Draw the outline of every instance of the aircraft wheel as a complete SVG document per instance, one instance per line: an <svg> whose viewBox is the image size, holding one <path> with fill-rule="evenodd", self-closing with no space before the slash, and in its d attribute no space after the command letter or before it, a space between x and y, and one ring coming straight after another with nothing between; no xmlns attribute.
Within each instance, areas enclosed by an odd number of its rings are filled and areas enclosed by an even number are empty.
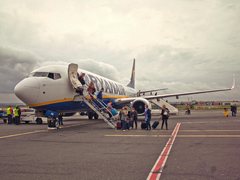
<svg viewBox="0 0 240 180"><path fill-rule="evenodd" d="M30 121L25 121L26 124L30 123L28 122Z"/></svg>
<svg viewBox="0 0 240 180"><path fill-rule="evenodd" d="M93 112L88 112L88 118L91 119L93 118Z"/></svg>
<svg viewBox="0 0 240 180"><path fill-rule="evenodd" d="M94 119L98 119L98 117L99 117L97 113L94 113Z"/></svg>
<svg viewBox="0 0 240 180"><path fill-rule="evenodd" d="M36 120L37 124L42 124L42 119L41 118L37 118Z"/></svg>

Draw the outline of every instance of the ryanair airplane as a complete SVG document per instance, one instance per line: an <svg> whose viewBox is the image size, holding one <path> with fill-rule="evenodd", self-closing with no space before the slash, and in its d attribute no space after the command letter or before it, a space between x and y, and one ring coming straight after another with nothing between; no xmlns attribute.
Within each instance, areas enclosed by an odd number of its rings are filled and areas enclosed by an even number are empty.
<svg viewBox="0 0 240 180"><path fill-rule="evenodd" d="M71 112L87 111L89 119L92 119L93 115L97 120L98 117L90 107L83 101L76 101L74 98L80 94L75 90L82 86L78 79L77 74L85 73L85 77L84 77L87 87L92 81L97 91L104 87L103 100L106 105L111 99L113 102L112 104L115 109L122 108L125 104L133 108L140 114L144 114L144 105L151 107L150 100L170 97L174 97L178 98L179 96L195 94L215 92L232 90L235 85L235 77L233 80L233 84L232 88L201 91L180 93L159 95L140 96L142 92L135 90L135 60L134 58L130 83L126 86L119 83L98 75L79 68L77 64L70 64L69 66L55 65L38 68L30 73L28 77L24 79L16 85L14 91L17 97L27 105L37 110L36 111L44 116L45 112L49 110L56 112L60 112L64 113ZM145 92L151 92L150 90Z"/></svg>

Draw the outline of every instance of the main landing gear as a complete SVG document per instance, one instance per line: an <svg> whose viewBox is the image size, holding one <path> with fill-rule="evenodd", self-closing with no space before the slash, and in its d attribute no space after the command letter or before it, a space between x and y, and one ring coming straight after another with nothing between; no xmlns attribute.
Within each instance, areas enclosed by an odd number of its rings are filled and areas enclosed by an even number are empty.
<svg viewBox="0 0 240 180"><path fill-rule="evenodd" d="M97 113L93 111L89 111L88 114L88 118L91 119L94 117L94 119L98 119L98 117L99 117Z"/></svg>

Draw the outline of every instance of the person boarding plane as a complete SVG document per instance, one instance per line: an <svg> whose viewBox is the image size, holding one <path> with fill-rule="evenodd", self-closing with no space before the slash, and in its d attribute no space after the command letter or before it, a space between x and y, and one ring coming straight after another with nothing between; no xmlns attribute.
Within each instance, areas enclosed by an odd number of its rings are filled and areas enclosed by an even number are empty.
<svg viewBox="0 0 240 180"><path fill-rule="evenodd" d="M167 94L151 96L139 96L139 91L135 90L135 58L133 64L130 83L126 86L114 81L101 76L79 68L77 64L69 64L69 66L55 65L41 67L31 72L28 77L19 82L14 89L15 95L28 106L35 109L37 114L44 116L47 110L64 113L71 112L87 111L89 119L101 117L113 128L115 128L114 117L111 120L107 115L106 104L111 100L113 101L112 106L117 109L119 109L124 106L128 105L136 110L139 115L144 114L144 106L147 105L151 108L151 102L158 102L153 100L169 97L175 97L178 99L179 96L204 93L233 90L235 83L235 78L233 78L233 84L232 88L221 89L201 91L181 93ZM98 92L103 87L105 91L102 93L103 101L98 102L97 97L91 104L89 101L91 95L87 91L87 88L91 81ZM84 79L86 84L82 85L78 79L78 75L85 73ZM57 121L52 119L54 125L58 126ZM79 90L83 92L79 94Z"/></svg>

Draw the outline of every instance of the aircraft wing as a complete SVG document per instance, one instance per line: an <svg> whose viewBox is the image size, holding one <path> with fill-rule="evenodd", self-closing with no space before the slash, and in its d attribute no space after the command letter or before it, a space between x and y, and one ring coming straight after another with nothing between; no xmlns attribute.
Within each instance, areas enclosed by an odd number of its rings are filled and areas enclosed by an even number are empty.
<svg viewBox="0 0 240 180"><path fill-rule="evenodd" d="M163 90L167 90L169 88L163 88L161 89L152 90L144 91L140 91L139 93L141 94L150 92L154 92Z"/></svg>
<svg viewBox="0 0 240 180"><path fill-rule="evenodd" d="M172 97L176 97L178 99L179 96L189 95L196 94L208 93L215 92L224 91L233 90L235 86L235 78L233 75L233 83L232 88L220 89L211 90L199 91L192 92L178 93L171 94L157 95L146 96L138 97L124 98L120 98L115 100L115 104L123 104L131 102L138 98L142 98L148 100L162 98Z"/></svg>

